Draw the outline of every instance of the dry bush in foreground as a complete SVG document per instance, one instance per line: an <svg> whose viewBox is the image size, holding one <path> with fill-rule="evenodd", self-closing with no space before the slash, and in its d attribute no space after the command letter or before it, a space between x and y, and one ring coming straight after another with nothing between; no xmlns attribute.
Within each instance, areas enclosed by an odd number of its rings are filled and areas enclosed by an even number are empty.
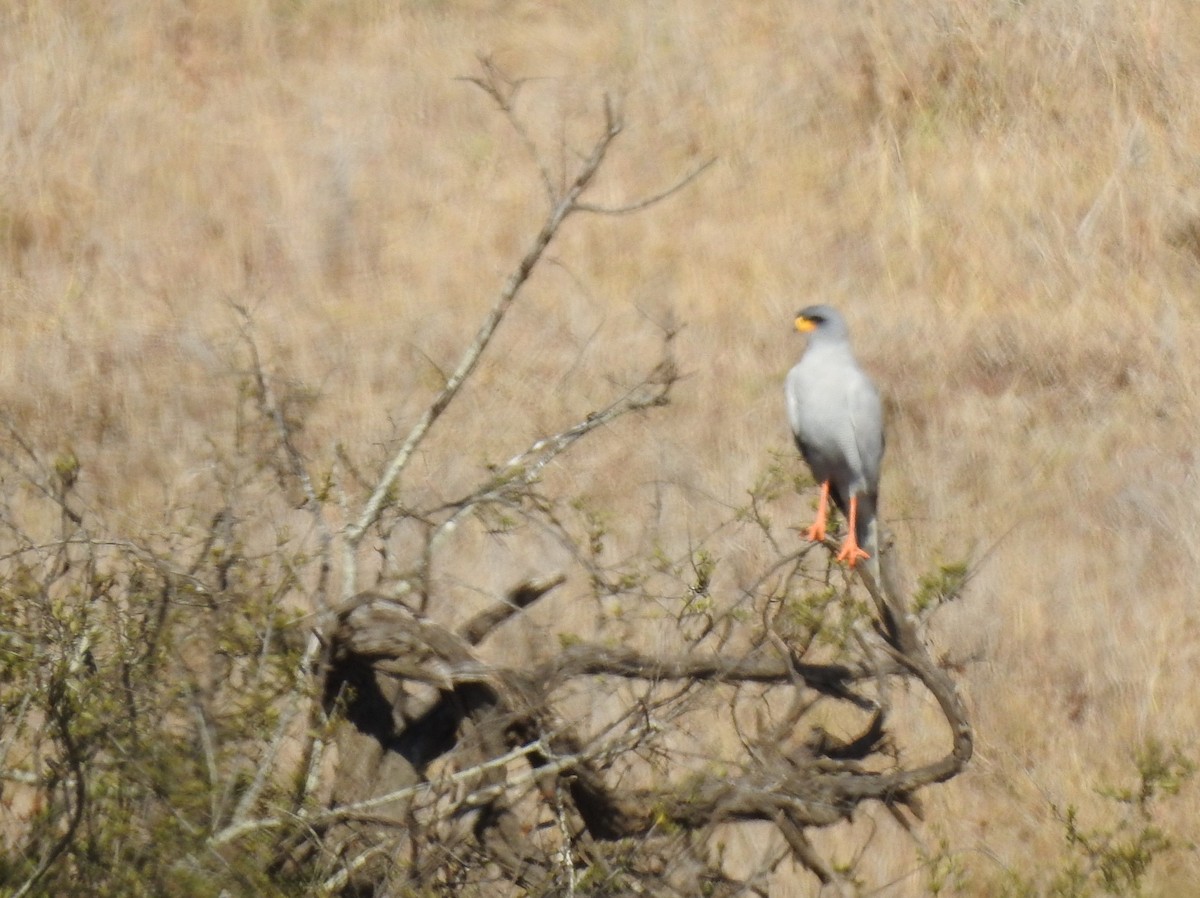
<svg viewBox="0 0 1200 898"><path fill-rule="evenodd" d="M403 477L439 418L470 381L502 321L568 219L636 212L684 188L704 166L658 194L614 208L593 203L588 193L621 133L621 119L606 101L600 137L555 173L539 157L514 106L519 87L485 62L477 83L506 115L538 164L549 212L452 373L375 474L345 446L323 458L305 451L303 407L312 397L271 374L247 311L241 314L248 362L233 447L214 468L223 507L206 522L178 512L168 538L106 534L74 491L80 463L67 454L50 461L8 426L2 523L14 547L4 558L0 755L7 817L0 880L12 894L675 895L768 894L770 882L793 868L808 871L837 894L854 891L857 876L818 850L809 835L877 804L903 822L920 813L920 790L961 773L973 751L970 725L952 679L927 653L892 546L882 550L878 577L830 567L826 550L779 537L768 513L789 482L777 464L750 490L748 503L680 553L648 544L615 562L604 549L611 525L550 473L567 466L579 442L667 405L681 378L670 355L675 330L663 326L663 351L640 380L485 474L452 499L427 503L406 491ZM546 549L547 568L471 616L459 615L444 587L474 533L511 535ZM548 602L567 577L585 579L600 616L586 637L565 632L527 657L505 642L516 620ZM771 829L751 859L724 857L717 834L753 822ZM717 535L755 551L756 570L725 573ZM946 598L962 585L961 571L925 582L925 598ZM620 608L650 608L631 630Z"/></svg>

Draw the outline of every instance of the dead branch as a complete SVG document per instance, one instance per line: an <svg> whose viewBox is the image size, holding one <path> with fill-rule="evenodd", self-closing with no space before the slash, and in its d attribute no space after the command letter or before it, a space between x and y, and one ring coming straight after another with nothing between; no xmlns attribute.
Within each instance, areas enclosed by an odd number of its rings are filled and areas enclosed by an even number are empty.
<svg viewBox="0 0 1200 898"><path fill-rule="evenodd" d="M478 614L464 625L459 632L462 638L470 645L477 645L500 625L541 598L566 580L565 574L560 574L528 581L511 590L505 600Z"/></svg>
<svg viewBox="0 0 1200 898"><path fill-rule="evenodd" d="M515 103L521 87L533 79L516 79L509 76L499 68L489 56L481 55L477 57L482 72L480 76L465 76L458 79L476 85L491 98L521 141L523 146L538 170L543 187L551 204L555 201L556 189L547 167L522 119L516 113Z"/></svg>
<svg viewBox="0 0 1200 898"><path fill-rule="evenodd" d="M377 521L384 501L415 451L433 424L451 403L475 368L508 310L565 220L576 210L579 198L588 187L605 158L612 143L623 129L620 121L614 118L611 109L606 109L605 127L569 187L554 205L529 248L507 280L498 297L451 376L411 430L393 457L357 519L345 529L347 563L345 589L350 595L355 581L353 555L367 530Z"/></svg>
<svg viewBox="0 0 1200 898"><path fill-rule="evenodd" d="M804 835L805 829L836 824L870 801L888 808L916 803L918 790L957 774L970 757L971 731L953 683L934 665L899 602L874 587L889 623L879 622L886 648L883 657L853 665L806 663L793 652L762 651L734 660L716 655L649 655L624 647L577 644L564 647L527 672L483 664L469 648L498 621L510 617L561 582L560 576L518 587L502 605L513 610L500 616L493 608L454 633L420 619L403 606L375 594L360 595L340 612L327 697L346 681L346 665L356 666L357 697L345 710L346 717L363 725L372 714L406 722L402 730L388 730L383 745L436 747L436 753L409 753L409 760L423 771L437 755L463 750L463 732L475 732L475 789L453 803L459 812L480 812L475 827L477 842L518 883L535 867L535 853L512 828L525 784L542 783L539 793L565 805L552 813L579 821L573 837L599 843L648 838L664 826L702 833L721 823L757 820L775 823L798 861L828 884L837 880ZM845 740L819 730L786 750L775 731L751 753L741 772L714 775L699 771L679 782L665 780L648 788L628 789L608 779L603 771L619 757L612 745L583 738L559 718L551 695L569 682L597 677L737 685L762 684L786 685L873 712L860 733ZM952 749L933 762L888 770L874 769L888 744L888 714L858 689L882 677L911 677L925 686L939 703L953 734ZM381 690L380 677L431 685L440 695L419 712L397 715L380 704L356 708ZM436 782L392 792L378 799L382 804L437 789ZM655 724L627 733L628 748L651 744ZM347 805L333 813L361 815L376 803L372 798ZM524 776L513 774L510 762L521 759L530 767ZM404 827L403 817L392 817L389 825ZM573 863L587 862L585 851Z"/></svg>
<svg viewBox="0 0 1200 898"><path fill-rule="evenodd" d="M641 211L666 199L681 191L716 163L717 159L713 157L702 163L670 186L645 198L621 206L603 206L584 203L578 204L579 211L588 213L615 216L631 214Z"/></svg>

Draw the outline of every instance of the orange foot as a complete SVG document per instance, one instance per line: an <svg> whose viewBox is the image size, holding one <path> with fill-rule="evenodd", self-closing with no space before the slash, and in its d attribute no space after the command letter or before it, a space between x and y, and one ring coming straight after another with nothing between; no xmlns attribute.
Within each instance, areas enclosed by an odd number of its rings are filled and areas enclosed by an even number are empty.
<svg viewBox="0 0 1200 898"><path fill-rule="evenodd" d="M857 495L851 495L849 504L848 525L848 535L835 559L846 562L849 567L853 568L858 560L869 558L869 554L859 546L856 539Z"/></svg>
<svg viewBox="0 0 1200 898"><path fill-rule="evenodd" d="M844 542L836 557L836 560L846 562L849 567L853 568L858 560L870 558L869 553L862 549L858 544L852 533Z"/></svg>
<svg viewBox="0 0 1200 898"><path fill-rule="evenodd" d="M806 539L816 542L822 542L826 535L826 524L827 510L830 487L829 481L822 483L816 516L813 524L805 533Z"/></svg>

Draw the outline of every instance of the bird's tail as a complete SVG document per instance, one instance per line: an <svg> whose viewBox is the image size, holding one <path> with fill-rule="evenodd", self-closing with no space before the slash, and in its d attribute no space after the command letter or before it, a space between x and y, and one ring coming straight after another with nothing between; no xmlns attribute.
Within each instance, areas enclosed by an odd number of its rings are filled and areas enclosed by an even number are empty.
<svg viewBox="0 0 1200 898"><path fill-rule="evenodd" d="M878 547L877 504L877 496L870 494L859 494L857 500L855 537L860 547L867 551L873 559L877 557Z"/></svg>

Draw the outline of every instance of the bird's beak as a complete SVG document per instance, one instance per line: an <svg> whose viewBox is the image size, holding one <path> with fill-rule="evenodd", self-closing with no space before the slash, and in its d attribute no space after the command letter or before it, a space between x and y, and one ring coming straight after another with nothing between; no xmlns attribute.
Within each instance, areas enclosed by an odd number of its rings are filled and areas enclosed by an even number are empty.
<svg viewBox="0 0 1200 898"><path fill-rule="evenodd" d="M798 332L805 333L813 331L816 326L811 320L804 317L797 317L795 320L795 327Z"/></svg>

